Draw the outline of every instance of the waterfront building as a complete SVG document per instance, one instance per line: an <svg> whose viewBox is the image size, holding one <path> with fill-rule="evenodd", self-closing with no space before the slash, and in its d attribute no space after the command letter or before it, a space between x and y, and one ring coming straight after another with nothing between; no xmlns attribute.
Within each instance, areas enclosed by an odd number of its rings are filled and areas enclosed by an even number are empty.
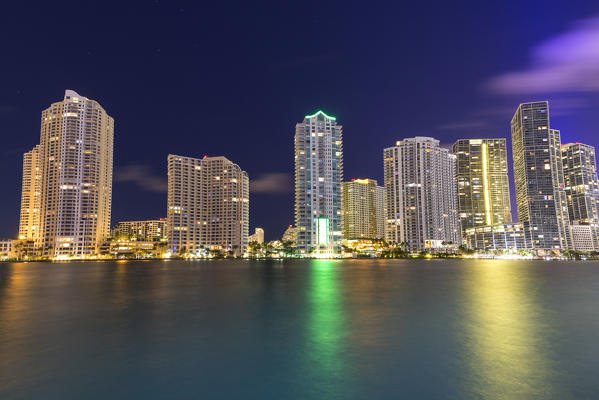
<svg viewBox="0 0 599 400"><path fill-rule="evenodd" d="M514 251L528 248L523 225L520 223L500 223L492 225L480 226L467 228L463 233L463 244L468 248L476 250L509 250Z"/></svg>
<svg viewBox="0 0 599 400"><path fill-rule="evenodd" d="M114 237L125 237L141 241L146 241L150 242L155 241L166 241L166 218L162 218L155 220L129 221L120 221L113 230L112 235Z"/></svg>
<svg viewBox="0 0 599 400"><path fill-rule="evenodd" d="M599 250L598 241L597 227L592 225L584 224L579 224L575 222L569 225L570 232L572 241L571 249L578 251L585 252L590 252Z"/></svg>
<svg viewBox="0 0 599 400"><path fill-rule="evenodd" d="M593 146L580 143L570 143L562 145L562 157L564 173L564 179L569 221L571 225L572 249L582 251L594 251L599 250L598 232L599 228L599 180L597 174L595 151Z"/></svg>
<svg viewBox="0 0 599 400"><path fill-rule="evenodd" d="M249 242L265 243L264 242L264 230L261 228L255 228L255 233L249 236L248 241Z"/></svg>
<svg viewBox="0 0 599 400"><path fill-rule="evenodd" d="M12 251L13 240L0 240L0 260L6 260L12 258L13 258L13 249Z"/></svg>
<svg viewBox="0 0 599 400"><path fill-rule="evenodd" d="M32 150L24 154L23 161L22 191L19 230L18 237L21 239L32 239L39 242L40 220L41 182L41 172L39 154L40 145L36 145Z"/></svg>
<svg viewBox="0 0 599 400"><path fill-rule="evenodd" d="M342 191L343 217L342 219L343 239L375 239L384 238L385 234L385 203L384 188L378 185L376 180L370 179L353 179L348 182L343 182Z"/></svg>
<svg viewBox="0 0 599 400"><path fill-rule="evenodd" d="M384 175L387 215L386 237L389 242L400 243L411 250L438 249L451 245L456 246L461 243L459 223L457 212L457 193L455 177L456 157L440 145L438 140L428 137L415 137L397 141L395 146L384 149Z"/></svg>
<svg viewBox="0 0 599 400"><path fill-rule="evenodd" d="M23 189L19 237L33 240L41 256L52 258L82 258L95 256L101 243L109 236L110 228L112 187L114 121L97 102L82 96L71 90L66 90L62 101L54 103L42 112L40 144L25 155ZM35 216L37 209L39 217Z"/></svg>
<svg viewBox="0 0 599 400"><path fill-rule="evenodd" d="M580 143L569 143L562 146L562 156L564 173L565 189L567 198L568 212L570 222L584 225L599 226L599 182L596 165L595 150L593 146Z"/></svg>
<svg viewBox="0 0 599 400"><path fill-rule="evenodd" d="M297 246L297 229L291 225L289 225L287 229L285 231L282 237L282 241L285 242L292 242L293 246Z"/></svg>
<svg viewBox="0 0 599 400"><path fill-rule="evenodd" d="M137 259L162 258L166 254L167 244L165 241L149 241L126 238L127 237L121 237L109 242L104 250L105 254L115 258L121 258L126 259L130 258Z"/></svg>
<svg viewBox="0 0 599 400"><path fill-rule="evenodd" d="M550 128L549 106L547 101L520 104L511 122L515 185L518 216L523 225L527 242L538 255L547 255L558 254L570 247L568 222L560 139L560 132Z"/></svg>
<svg viewBox="0 0 599 400"><path fill-rule="evenodd" d="M328 255L339 253L342 236L342 197L341 188L343 177L343 161L342 126L337 125L336 118L330 116L319 110L315 114L305 116L303 122L296 124L294 143L295 157L295 226L297 230L297 244L299 253L305 255Z"/></svg>
<svg viewBox="0 0 599 400"><path fill-rule="evenodd" d="M453 144L453 153L457 158L456 174L458 197L458 213L460 220L462 232L471 227L500 224L512 222L508 174L506 139L460 139Z"/></svg>
<svg viewBox="0 0 599 400"><path fill-rule="evenodd" d="M172 155L168 155L168 196L167 219L167 239L170 251L175 254L195 254L209 250L219 253L240 256L247 251L249 223L249 179L247 173L225 157L205 157L201 159Z"/></svg>

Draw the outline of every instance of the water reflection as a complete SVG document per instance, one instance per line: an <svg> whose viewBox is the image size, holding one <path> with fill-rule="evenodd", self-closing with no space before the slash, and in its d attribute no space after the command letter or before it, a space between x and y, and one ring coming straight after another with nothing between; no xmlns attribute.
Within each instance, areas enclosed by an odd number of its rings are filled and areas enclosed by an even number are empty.
<svg viewBox="0 0 599 400"><path fill-rule="evenodd" d="M347 382L344 388L340 384L346 380L346 366L343 359L345 339L345 318L343 304L340 298L340 291L338 279L338 271L335 261L327 260L315 260L311 263L310 278L310 287L308 291L308 311L307 324L309 345L308 347L309 363L307 367L310 371L311 379L319 384L314 389L322 391L323 396L326 392L338 394L347 389Z"/></svg>
<svg viewBox="0 0 599 400"><path fill-rule="evenodd" d="M526 270L519 268L511 261L494 261L480 261L470 267L470 279L466 280L465 298L467 313L465 319L469 321L465 338L470 367L467 386L474 392L485 398L557 398L555 383L552 377L554 373L551 357L552 347L548 340L548 317L538 299L532 282L527 276Z"/></svg>

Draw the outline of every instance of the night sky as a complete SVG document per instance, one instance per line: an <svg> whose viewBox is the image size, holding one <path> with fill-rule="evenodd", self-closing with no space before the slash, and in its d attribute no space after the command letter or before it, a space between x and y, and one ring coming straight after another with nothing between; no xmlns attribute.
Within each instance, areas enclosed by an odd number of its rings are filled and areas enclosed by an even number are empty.
<svg viewBox="0 0 599 400"><path fill-rule="evenodd" d="M375 178L382 184L382 151L399 139L418 135L435 137L448 146L458 138L509 137L509 122L519 102L549 99L553 128L562 129L562 142L579 141L599 146L599 3L595 1L461 1L459 2L286 2L168 2L158 1L109 3L49 2L3 6L0 18L2 52L0 68L0 127L2 140L0 166L4 192L0 199L0 238L16 238L20 203L22 154L39 142L41 110L62 99L66 88L99 102L115 120L115 152L112 221L154 218L166 216L166 156L170 153L194 157L222 154L246 170L251 178L250 227L264 226L267 239L277 239L293 220L293 139L295 124L321 108L344 126L344 178Z"/></svg>

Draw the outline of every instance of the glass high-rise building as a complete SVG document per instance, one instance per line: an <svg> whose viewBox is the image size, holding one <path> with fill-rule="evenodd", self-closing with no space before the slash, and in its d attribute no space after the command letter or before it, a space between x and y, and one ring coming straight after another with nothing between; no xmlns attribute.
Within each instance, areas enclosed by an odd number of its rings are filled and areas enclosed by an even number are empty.
<svg viewBox="0 0 599 400"><path fill-rule="evenodd" d="M346 239L380 239L385 237L385 207L384 188L378 185L376 180L370 179L354 179L348 182L343 182L343 194L342 198L343 210L343 237Z"/></svg>
<svg viewBox="0 0 599 400"><path fill-rule="evenodd" d="M97 102L82 96L71 90L66 90L63 101L54 103L42 113L40 143L35 149L25 155L23 190L21 213L20 237L32 235L40 255L52 258L71 257L82 258L96 255L102 242L109 236L110 230L112 186L114 121ZM27 210L39 210L39 217L29 218Z"/></svg>
<svg viewBox="0 0 599 400"><path fill-rule="evenodd" d="M562 156L564 173L565 189L568 207L569 220L578 224L599 226L599 182L597 171L595 153L595 147L580 143L570 143L562 145Z"/></svg>
<svg viewBox="0 0 599 400"><path fill-rule="evenodd" d="M528 245L542 256L560 252L570 247L568 222L560 139L560 132L550 128L549 106L547 101L520 104L511 122L515 185L518 216L523 225Z"/></svg>
<svg viewBox="0 0 599 400"><path fill-rule="evenodd" d="M462 233L469 228L480 226L508 223L512 221L509 187L506 143L506 139L460 139L453 144L453 153L457 158L456 174L458 197L458 213L461 224Z"/></svg>
<svg viewBox="0 0 599 400"><path fill-rule="evenodd" d="M456 168L456 156L450 153L448 149L441 147L438 140L428 137L415 137L397 141L396 146L384 149L384 177L386 197L387 219L386 237L388 241L403 244L409 249L417 250L441 248L449 244L457 246L461 243L459 223L457 212L457 193L455 176Z"/></svg>
<svg viewBox="0 0 599 400"><path fill-rule="evenodd" d="M296 124L294 144L295 156L295 226L297 230L297 246L300 253L306 255L331 254L339 252L342 236L342 191L343 167L342 126L338 125L335 117L330 116L319 110L315 114L305 116L303 122Z"/></svg>
<svg viewBox="0 0 599 400"><path fill-rule="evenodd" d="M198 254L209 250L240 256L247 252L249 222L249 179L247 173L225 157L205 157L201 159L180 156L170 154L168 159L167 239L170 252L177 254Z"/></svg>

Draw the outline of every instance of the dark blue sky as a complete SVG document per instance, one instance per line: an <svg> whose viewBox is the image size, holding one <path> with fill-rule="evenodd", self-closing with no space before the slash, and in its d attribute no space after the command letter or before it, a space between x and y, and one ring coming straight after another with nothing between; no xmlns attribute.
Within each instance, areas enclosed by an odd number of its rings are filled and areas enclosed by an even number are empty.
<svg viewBox="0 0 599 400"><path fill-rule="evenodd" d="M293 219L292 171L294 126L307 114L322 108L344 126L345 178L366 177L382 180L382 150L401 138L419 135L434 136L447 145L459 138L509 137L509 120L519 102L550 99L552 127L562 130L563 142L577 140L598 146L599 106L599 3L590 1L416 2L217 2L205 5L198 2L168 2L74 3L56 4L29 2L22 6L4 6L0 22L2 50L0 83L0 124L2 143L0 163L5 191L0 201L0 238L17 236L22 154L39 142L40 112L53 102L61 100L66 87L99 102L115 120L115 179L113 191L113 224L122 219L156 218L166 214L166 155L171 153L189 156L223 155L242 166L254 181L250 204L250 227L264 226L268 240L278 238Z"/></svg>

